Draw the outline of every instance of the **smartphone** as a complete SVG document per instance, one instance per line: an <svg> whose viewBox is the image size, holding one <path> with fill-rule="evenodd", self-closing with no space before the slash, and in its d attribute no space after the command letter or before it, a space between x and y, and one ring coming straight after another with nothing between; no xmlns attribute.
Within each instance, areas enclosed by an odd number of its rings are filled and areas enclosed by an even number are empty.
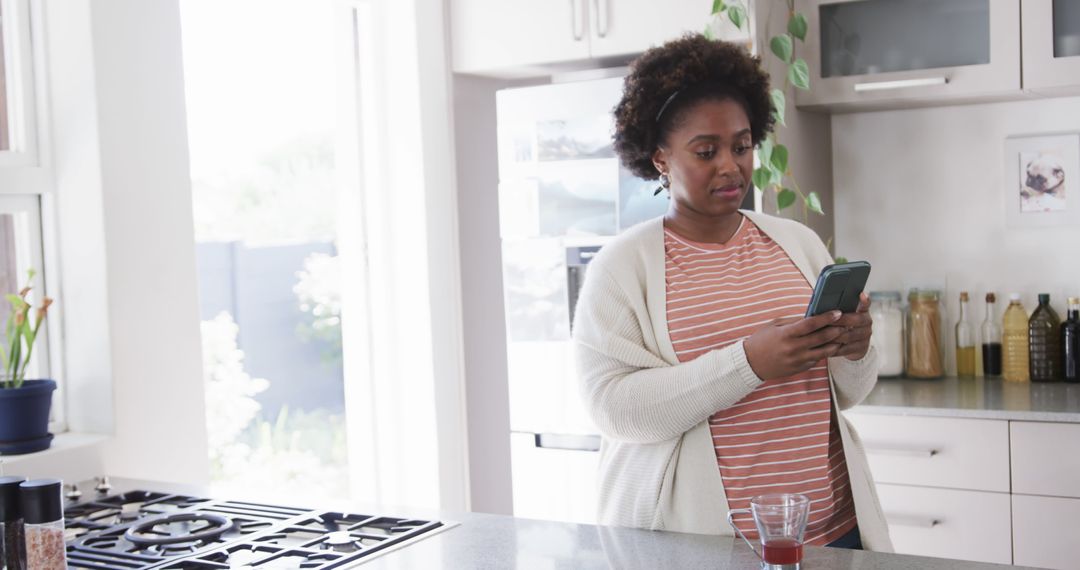
<svg viewBox="0 0 1080 570"><path fill-rule="evenodd" d="M839 310L844 313L855 312L858 306L860 295L864 288L868 279L871 267L869 263L864 260L840 264L828 265L822 271L813 290L813 294L806 313L806 317L818 315L835 310Z"/></svg>

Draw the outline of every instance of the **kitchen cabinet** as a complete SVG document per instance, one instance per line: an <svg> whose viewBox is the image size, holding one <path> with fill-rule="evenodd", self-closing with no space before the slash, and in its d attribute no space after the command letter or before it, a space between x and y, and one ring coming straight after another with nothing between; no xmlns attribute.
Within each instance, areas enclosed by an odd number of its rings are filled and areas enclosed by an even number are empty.
<svg viewBox="0 0 1080 570"><path fill-rule="evenodd" d="M878 484L877 490L889 527L890 535L896 552L948 558L1007 564L1012 563L1010 513L1010 496L1006 493L996 493L886 484Z"/></svg>
<svg viewBox="0 0 1080 570"><path fill-rule="evenodd" d="M808 27L804 53L810 72L811 90L796 92L796 103L799 107L840 110L883 108L923 103L1013 97L1021 94L1020 55L1021 51L1020 0L954 0L947 2L932 0L812 0L800 5L807 19Z"/></svg>
<svg viewBox="0 0 1080 570"><path fill-rule="evenodd" d="M543 2L520 0L452 0L449 4L454 72L501 76L527 75L546 65L635 54L689 31L702 31L709 20L713 0L676 0L669 2L650 0L559 0ZM721 26L725 39L744 39L748 36L736 30L733 25Z"/></svg>
<svg viewBox="0 0 1080 570"><path fill-rule="evenodd" d="M1080 2L1068 0L1023 0L1021 6L1023 74L1023 87L1034 92L1054 95L1080 93Z"/></svg>
<svg viewBox="0 0 1080 570"><path fill-rule="evenodd" d="M846 414L862 439L896 551L900 553L1054 568L1076 568L1074 538L1080 535L1080 422L1075 423L917 416L859 412Z"/></svg>
<svg viewBox="0 0 1080 570"><path fill-rule="evenodd" d="M1059 569L1076 569L1076 540L1080 533L1080 499L1018 495L1012 495L1014 564Z"/></svg>

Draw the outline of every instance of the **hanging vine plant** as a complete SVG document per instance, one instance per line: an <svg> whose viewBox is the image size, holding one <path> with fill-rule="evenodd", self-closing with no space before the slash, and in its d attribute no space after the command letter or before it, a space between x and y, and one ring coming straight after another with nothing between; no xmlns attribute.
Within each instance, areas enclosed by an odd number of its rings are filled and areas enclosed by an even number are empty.
<svg viewBox="0 0 1080 570"><path fill-rule="evenodd" d="M796 42L804 43L807 31L807 22L805 16L794 9L794 0L786 0L788 15L786 32L769 37L768 50L787 67L783 88L773 88L770 93L773 106L773 115L779 127L767 135L757 148L758 166L753 172L752 181L755 187L762 191L773 191L776 195L778 210L784 210L800 200L803 206L803 220L807 220L809 212L824 215L820 197L815 191L804 192L790 168L790 150L780 140L780 129L786 126L786 93L793 87L808 91L810 86L808 65L803 58L797 57ZM711 20L704 33L710 39L714 39L713 24L726 18L741 31L749 31L751 23L748 10L740 0L730 1L714 0L712 5Z"/></svg>

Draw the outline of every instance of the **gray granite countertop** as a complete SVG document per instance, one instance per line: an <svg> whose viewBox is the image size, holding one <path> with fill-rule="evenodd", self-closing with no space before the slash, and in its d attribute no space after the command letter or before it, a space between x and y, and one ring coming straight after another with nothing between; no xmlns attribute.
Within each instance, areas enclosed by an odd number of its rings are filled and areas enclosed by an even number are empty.
<svg viewBox="0 0 1080 570"><path fill-rule="evenodd" d="M305 505L310 508L340 509L445 522L444 528L426 537L358 563L355 567L367 569L576 569L693 569L722 568L759 569L758 559L746 544L732 537L675 533L526 519L506 516L365 505L345 500L333 505ZM958 570L1018 569L1022 567L915 556L807 546L804 551L803 570L886 569ZM113 483L117 492L138 489L211 496L207 489L197 486L114 478ZM255 500L269 504L290 505L294 502L287 497L230 497L222 498ZM88 499L93 495L93 481L79 484Z"/></svg>
<svg viewBox="0 0 1080 570"><path fill-rule="evenodd" d="M959 417L1012 420L1080 423L1080 384L1059 382L1051 383L1007 382L1002 380L977 378L964 380L952 378L938 380L886 379L882 378L865 401L848 412Z"/></svg>
<svg viewBox="0 0 1080 570"><path fill-rule="evenodd" d="M362 568L384 569L441 568L464 569L660 569L759 568L758 560L746 544L735 538L630 529L534 520L492 515L456 515L459 525L426 539L367 562ZM802 569L912 569L935 570L1015 569L1021 567L914 556L806 546Z"/></svg>

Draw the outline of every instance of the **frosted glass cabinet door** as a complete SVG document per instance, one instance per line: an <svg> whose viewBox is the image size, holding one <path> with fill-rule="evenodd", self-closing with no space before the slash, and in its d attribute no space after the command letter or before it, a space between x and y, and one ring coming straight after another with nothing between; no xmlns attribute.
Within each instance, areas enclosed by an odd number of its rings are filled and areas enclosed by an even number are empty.
<svg viewBox="0 0 1080 570"><path fill-rule="evenodd" d="M799 107L845 109L896 107L913 103L979 99L1018 93L1020 88L1020 0L812 0L801 5L809 22L804 54L810 70L811 90L797 90L796 101Z"/></svg>
<svg viewBox="0 0 1080 570"><path fill-rule="evenodd" d="M1023 86L1026 90L1055 95L1080 93L1080 0L1022 0Z"/></svg>

